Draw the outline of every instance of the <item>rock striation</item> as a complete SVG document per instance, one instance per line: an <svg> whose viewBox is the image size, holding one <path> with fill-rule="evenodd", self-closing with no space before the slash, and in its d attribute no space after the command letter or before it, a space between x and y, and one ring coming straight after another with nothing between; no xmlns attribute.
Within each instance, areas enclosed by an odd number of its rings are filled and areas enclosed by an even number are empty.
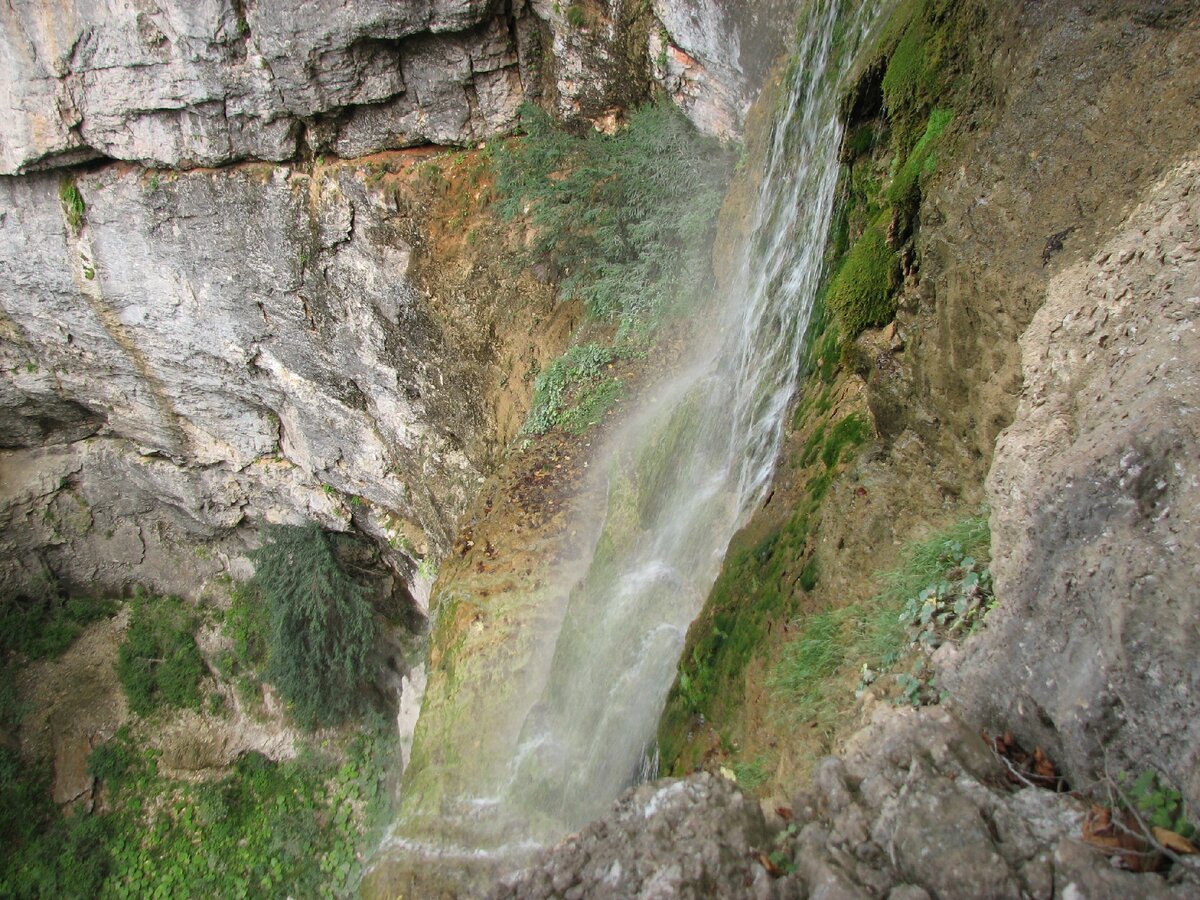
<svg viewBox="0 0 1200 900"><path fill-rule="evenodd" d="M287 161L303 154L334 154L346 158L423 144L466 145L515 130L523 100L545 100L564 119L598 122L644 99L649 85L646 35L651 25L641 6L624 0L572 4L535 0L426 0L411 2L324 0L313 3L244 3L239 0L170 0L133 4L86 0L17 0L0 8L0 96L6 127L0 137L0 174L15 174L105 157L159 167L218 166L245 159ZM658 2L650 52L663 57L658 76L702 128L725 135L737 133L751 85L738 58L737 31L726 2Z"/></svg>
<svg viewBox="0 0 1200 900"><path fill-rule="evenodd" d="M0 76L9 127L0 141L0 173L8 174L100 156L159 166L215 166L242 159L287 160L304 149L348 156L425 143L464 143L513 129L525 90L514 20L525 6L485 0L426 0L402 3L329 0L305 4L170 0L154 3L19 0L0 9Z"/></svg>
<svg viewBox="0 0 1200 900"><path fill-rule="evenodd" d="M446 551L458 512L504 439L495 422L502 354L526 352L531 319L549 314L550 290L502 272L500 259L478 259L486 244L463 250L474 273L452 295L429 268L429 179L421 176L422 156L402 156L370 164L309 167L257 165L163 176L111 165L69 182L85 211L75 220L60 199L61 182L50 174L0 180L0 300L4 378L0 383L6 487L23 496L6 514L6 564L22 568L38 543L65 544L57 514L42 509L62 487L79 481L79 507L112 520L114 534L138 528L147 505L165 506L201 540L252 522L316 519L328 527L363 531L408 559ZM59 560L61 575L85 583L91 570L75 546ZM130 539L131 553L113 554L109 568L138 564L141 541ZM180 574L185 586L196 572L192 565Z"/></svg>

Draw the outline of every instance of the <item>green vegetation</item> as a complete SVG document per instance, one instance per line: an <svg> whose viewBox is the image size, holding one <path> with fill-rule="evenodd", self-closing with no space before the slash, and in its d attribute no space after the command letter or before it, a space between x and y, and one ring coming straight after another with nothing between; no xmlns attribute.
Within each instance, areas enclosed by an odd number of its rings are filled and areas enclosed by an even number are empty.
<svg viewBox="0 0 1200 900"><path fill-rule="evenodd" d="M953 111L934 109L930 116L924 132L895 176L887 192L887 197L893 206L899 235L907 236L915 226L921 199L921 180L932 174L936 167L936 155L933 149L953 118Z"/></svg>
<svg viewBox="0 0 1200 900"><path fill-rule="evenodd" d="M1149 828L1161 828L1175 833L1186 839L1193 840L1197 832L1196 826L1188 818L1185 802L1180 792L1153 770L1145 770L1135 779L1131 780L1127 773L1120 773L1117 780L1123 807L1132 807Z"/></svg>
<svg viewBox="0 0 1200 900"><path fill-rule="evenodd" d="M581 28L586 27L588 23L588 19L586 11L581 3L574 3L566 9L566 17L567 21L572 27Z"/></svg>
<svg viewBox="0 0 1200 900"><path fill-rule="evenodd" d="M98 894L108 862L106 829L98 819L73 815L64 817L52 801L50 791L51 774L47 765L28 765L14 749L0 744L0 896L18 898L62 897L92 897Z"/></svg>
<svg viewBox="0 0 1200 900"><path fill-rule="evenodd" d="M737 783L747 791L754 791L768 780L769 776L767 769L768 762L765 758L760 756L752 760L733 763L732 769Z"/></svg>
<svg viewBox="0 0 1200 900"><path fill-rule="evenodd" d="M78 232L84 223L85 217L85 203L77 187L69 177L63 177L59 185L59 196L67 223L74 232Z"/></svg>
<svg viewBox="0 0 1200 900"><path fill-rule="evenodd" d="M501 214L511 218L528 213L537 232L527 261L547 261L564 275L560 286L562 298L584 300L593 316L621 323L623 330L654 327L662 318L682 309L708 275L712 228L733 163L733 151L699 134L669 100L635 110L627 127L610 136L595 131L579 138L559 129L545 113L529 105L523 111L524 136L493 150Z"/></svg>
<svg viewBox="0 0 1200 900"><path fill-rule="evenodd" d="M267 622L265 675L273 682L299 722L306 727L338 723L361 706L361 686L368 673L367 656L374 643L376 631L371 607L361 587L347 575L335 556L328 536L316 524L305 526L269 526L265 545L254 554L257 568L253 582L265 601Z"/></svg>
<svg viewBox="0 0 1200 900"><path fill-rule="evenodd" d="M156 751L138 751L126 730L92 752L88 768L108 787L107 813L62 816L49 797L49 771L26 765L14 751L0 746L0 896L20 898L56 897L349 896L360 875L359 851L368 845L367 835L382 825L387 806L384 782L393 747L383 722L353 740L344 756L310 749L291 762L275 763L253 752L242 757L229 775L217 781L196 783L174 781L159 774Z"/></svg>
<svg viewBox="0 0 1200 900"><path fill-rule="evenodd" d="M847 652L845 629L846 614L841 611L830 611L806 617L802 621L800 635L787 646L768 679L768 685L782 701L788 717L794 722L807 724L816 721L829 711L829 681L842 665Z"/></svg>
<svg viewBox="0 0 1200 900"><path fill-rule="evenodd" d="M862 446L873 434L872 426L865 416L860 413L853 413L840 420L829 432L823 442L821 457L827 468L833 468L842 458L845 450Z"/></svg>
<svg viewBox="0 0 1200 900"><path fill-rule="evenodd" d="M58 656L67 649L87 625L114 614L118 605L114 600L66 599L52 595L40 597L19 597L0 606L0 660L5 660L12 656L33 660Z"/></svg>
<svg viewBox="0 0 1200 900"><path fill-rule="evenodd" d="M204 666L193 636L196 623L194 615L184 603L176 598L154 598L139 594L133 601L129 628L124 642L119 649L117 673L132 710L140 716L150 715L159 705L195 709L201 705L199 682L204 673Z"/></svg>
<svg viewBox="0 0 1200 900"><path fill-rule="evenodd" d="M864 232L847 253L843 263L828 289L827 302L837 317L840 328L850 337L856 336L866 328L880 326L887 323L895 313L894 295L900 281L900 264L897 256L888 244L882 219L878 221Z"/></svg>
<svg viewBox="0 0 1200 900"><path fill-rule="evenodd" d="M553 362L536 378L531 409L523 429L525 434L542 434L555 427L561 427L573 434L580 434L601 418L620 396L622 382L605 374L619 355L615 349L591 343L573 347Z"/></svg>

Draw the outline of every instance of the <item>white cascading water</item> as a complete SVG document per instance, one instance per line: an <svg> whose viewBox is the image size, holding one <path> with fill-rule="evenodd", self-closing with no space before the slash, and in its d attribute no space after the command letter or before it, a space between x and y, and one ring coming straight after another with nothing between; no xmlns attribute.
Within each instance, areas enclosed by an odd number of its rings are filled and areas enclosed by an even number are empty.
<svg viewBox="0 0 1200 900"><path fill-rule="evenodd" d="M697 616L716 578L731 537L763 497L773 473L788 406L795 389L833 207L842 132L837 107L840 87L882 4L852 0L815 0L807 5L794 62L774 126L751 228L728 293L707 300L706 315L718 325L691 365L662 386L607 445L608 510L593 511L605 519L591 567L580 581L564 589L565 614L539 696L525 717L513 758L501 763L502 779L458 805L498 821L511 844L552 842L605 812L623 788L654 774L654 736L691 621ZM636 535L620 509L631 501L638 506ZM417 845L396 835L392 847Z"/></svg>

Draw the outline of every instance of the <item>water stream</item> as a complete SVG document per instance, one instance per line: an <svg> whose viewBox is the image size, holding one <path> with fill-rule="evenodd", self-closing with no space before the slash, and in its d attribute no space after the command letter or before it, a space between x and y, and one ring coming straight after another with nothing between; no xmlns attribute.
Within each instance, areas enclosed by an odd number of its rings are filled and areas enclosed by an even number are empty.
<svg viewBox="0 0 1200 900"><path fill-rule="evenodd" d="M654 773L653 739L690 622L697 616L717 576L729 541L764 495L772 475L798 373L834 201L841 130L837 114L838 89L882 3L816 0L808 4L795 56L774 125L747 243L740 248L731 290L708 300L705 314L714 326L690 365L653 391L653 396L608 443L595 524L586 530L595 540L586 565L559 589L556 609L545 617L557 630L541 650L544 664L526 666L513 711L516 726L501 759L469 760L479 774L452 804L441 798L441 812L499 822L487 842L466 836L485 831L460 824L452 830L463 854L494 852L497 845L550 843L605 812L622 789ZM417 847L420 841L400 826L391 839L393 850Z"/></svg>

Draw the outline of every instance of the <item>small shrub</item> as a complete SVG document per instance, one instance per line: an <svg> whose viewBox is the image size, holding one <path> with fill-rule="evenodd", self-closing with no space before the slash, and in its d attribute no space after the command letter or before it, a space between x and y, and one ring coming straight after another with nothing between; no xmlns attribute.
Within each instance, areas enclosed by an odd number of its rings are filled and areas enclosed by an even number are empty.
<svg viewBox="0 0 1200 900"><path fill-rule="evenodd" d="M126 782L131 772L136 771L140 766L141 758L131 744L130 735L127 725L122 727L114 737L94 749L87 759L87 768L90 775L108 786L110 790L119 790Z"/></svg>
<svg viewBox="0 0 1200 900"><path fill-rule="evenodd" d="M709 275L708 253L714 220L732 167L733 153L718 142L700 135L668 99L633 112L626 127L612 136L593 131L581 139L559 129L545 112L528 105L522 113L524 137L500 146L493 155L501 213L509 218L528 213L536 232L529 259L550 260L564 276L560 288L563 298L582 300L594 316L620 322L624 331L653 326L663 317L680 310Z"/></svg>
<svg viewBox="0 0 1200 900"><path fill-rule="evenodd" d="M67 223L73 231L78 232L85 221L85 204L82 196L77 187L70 178L65 177L60 181L59 190L59 196Z"/></svg>
<svg viewBox="0 0 1200 900"><path fill-rule="evenodd" d="M1148 826L1168 830L1190 840L1196 836L1196 826L1189 820L1182 794L1153 770L1145 770L1134 780L1124 771L1117 776L1124 800L1133 806Z"/></svg>
<svg viewBox="0 0 1200 900"><path fill-rule="evenodd" d="M581 3L575 3L567 8L566 13L567 22L573 27L578 28L586 27L588 21L586 11Z"/></svg>
<svg viewBox="0 0 1200 900"><path fill-rule="evenodd" d="M224 630L233 642L233 653L236 671L256 671L266 664L268 656L268 630L269 624L266 604L257 586L251 583L243 583L235 586L231 592L231 604L225 615Z"/></svg>
<svg viewBox="0 0 1200 900"><path fill-rule="evenodd" d="M182 708L199 709L202 700L198 684L205 671L194 638L195 618L179 598L153 598L142 595L134 598L128 633L118 652L117 673L132 710L143 717L149 715L161 704Z"/></svg>
<svg viewBox="0 0 1200 900"><path fill-rule="evenodd" d="M577 434L582 432L597 415L601 415L619 396L621 382L604 376L605 367L618 357L614 349L591 343L573 347L554 361L536 378L531 409L523 430L527 434L542 434L560 425Z"/></svg>
<svg viewBox="0 0 1200 900"><path fill-rule="evenodd" d="M837 318L840 330L847 340L855 339L865 328L881 326L890 321L895 311L894 294L900 280L899 260L888 244L882 227L877 223L868 228L848 252L840 269L830 285L827 302Z"/></svg>
<svg viewBox="0 0 1200 900"><path fill-rule="evenodd" d="M0 655L16 654L31 659L53 658L64 652L89 624L112 615L118 607L117 603L108 599L94 600L75 598L65 600L55 596L16 598L0 606Z"/></svg>
<svg viewBox="0 0 1200 900"><path fill-rule="evenodd" d="M361 587L345 573L335 557L328 536L316 524L305 526L269 526L263 547L254 554L257 570L253 580L266 602L268 622L266 674L289 703L298 721L307 727L337 723L360 706L360 688L368 673L367 656L373 645L376 633L372 610Z"/></svg>
<svg viewBox="0 0 1200 900"><path fill-rule="evenodd" d="M738 784L747 791L754 791L768 780L770 776L767 770L767 762L765 758L760 756L750 761L744 762L737 762L732 765L732 770Z"/></svg>

